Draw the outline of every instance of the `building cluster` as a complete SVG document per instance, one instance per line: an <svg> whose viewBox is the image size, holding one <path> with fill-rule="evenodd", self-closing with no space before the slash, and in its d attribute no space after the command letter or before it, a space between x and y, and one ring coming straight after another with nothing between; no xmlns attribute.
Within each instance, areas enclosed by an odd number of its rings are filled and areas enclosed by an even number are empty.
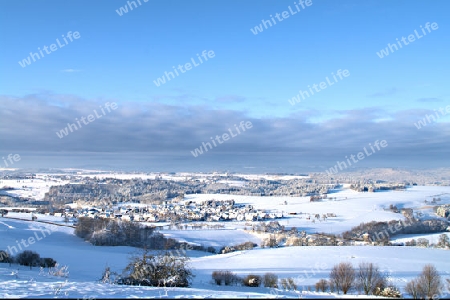
<svg viewBox="0 0 450 300"><path fill-rule="evenodd" d="M283 214L278 212L275 213L257 209L250 205L246 205L236 204L234 200L210 200L197 203L190 201L180 200L182 201L165 201L161 204L144 205L140 204L134 204L120 205L113 207L109 206L105 207L96 206L92 206L88 208L80 208L76 209L66 208L64 214L69 217L111 218L139 222L168 222L173 223L195 221L205 221L209 222L228 221L256 221L271 220L283 217Z"/></svg>

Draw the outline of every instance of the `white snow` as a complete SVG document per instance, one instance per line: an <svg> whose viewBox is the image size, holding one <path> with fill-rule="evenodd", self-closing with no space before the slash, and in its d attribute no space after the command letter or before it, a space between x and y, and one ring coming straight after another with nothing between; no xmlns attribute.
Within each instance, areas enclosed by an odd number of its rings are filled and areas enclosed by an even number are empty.
<svg viewBox="0 0 450 300"><path fill-rule="evenodd" d="M18 180L14 179L0 179L0 189L7 187L11 187L15 189L11 190L0 190L0 194L8 195L18 197L26 197L31 198L37 200L43 200L45 195L49 190L51 186L63 185L68 183L71 181L63 180L51 177L47 174L36 174L36 178L32 179L22 179Z"/></svg>
<svg viewBox="0 0 450 300"><path fill-rule="evenodd" d="M211 283L211 273L216 270L230 270L242 276L252 274L276 273L280 278L293 277L300 289L312 286L321 278L328 278L331 267L340 262L349 260L356 268L358 263L364 261L376 263L389 277L391 282L403 290L406 282L417 276L425 264L432 263L444 278L450 278L450 251L436 248L359 246L259 248L220 255L197 251L187 251L196 277L191 288L163 288L123 286L104 284L98 282L105 267L110 266L113 271L122 271L127 264L130 256L139 250L132 247L96 247L75 236L73 228L65 225L63 218L36 214L38 221L52 222L60 226L32 221L29 213L10 213L0 220L0 250L7 250L15 254L24 250L34 250L42 256L54 258L59 264L69 266L69 278L53 277L39 272L39 267L31 270L27 267L0 263L0 298L30 297L35 298L140 298L144 297L153 298L167 297L172 298L295 298L299 297L316 298L342 298L342 295L323 293L279 290L261 287L257 288L234 286L216 286ZM403 215L386 210L391 203L400 208L411 208L422 213L424 219L433 215L432 205L425 203L435 197L442 198L436 205L450 203L450 187L433 186L429 187L418 186L402 191L393 191L370 193L359 193L345 188L327 196L338 199L328 199L318 202L309 202L309 197L259 197L228 195L187 195L186 200L201 201L213 199L220 200L233 199L238 203L252 205L256 208L271 211L283 211L289 218L277 220L288 227L295 226L308 232L327 232L340 233L363 222L403 219ZM260 243L259 237L243 230L246 222L222 222L223 229L175 230L161 230L166 236L190 243L219 248L226 245L234 245L248 241ZM48 189L47 185L61 184L65 181L49 182L41 178L17 182L2 180L0 186L12 186L19 189L11 192L22 194L31 193L37 200ZM414 238L425 237L436 243L439 234L395 236L394 241L404 242ZM336 217L332 217L313 223L314 214L336 213ZM362 296L346 295L345 298L366 298ZM295 211L298 215L287 215Z"/></svg>

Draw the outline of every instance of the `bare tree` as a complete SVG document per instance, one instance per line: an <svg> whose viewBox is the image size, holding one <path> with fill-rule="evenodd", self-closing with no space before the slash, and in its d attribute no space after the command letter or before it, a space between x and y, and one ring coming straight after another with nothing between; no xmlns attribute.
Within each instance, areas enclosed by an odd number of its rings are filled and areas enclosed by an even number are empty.
<svg viewBox="0 0 450 300"><path fill-rule="evenodd" d="M212 278L217 285L221 285L223 282L223 284L228 286L234 284L236 285L243 280L234 273L230 271L226 270L227 271L214 271L212 274Z"/></svg>
<svg viewBox="0 0 450 300"><path fill-rule="evenodd" d="M418 291L418 282L417 278L416 278L407 283L407 284L405 288L406 292L412 296L414 300L419 298Z"/></svg>
<svg viewBox="0 0 450 300"><path fill-rule="evenodd" d="M443 287L443 283L439 274L434 266L430 264L428 264L423 267L422 273L418 277L407 283L406 288L405 288L408 293L413 296L414 299L424 298L431 299L435 295L439 295Z"/></svg>
<svg viewBox="0 0 450 300"><path fill-rule="evenodd" d="M363 291L365 295L374 294L377 289L382 290L387 286L386 279L380 271L377 265L371 263L363 262L359 264L359 268L356 274L357 285L358 289Z"/></svg>
<svg viewBox="0 0 450 300"><path fill-rule="evenodd" d="M318 292L320 291L325 292L328 288L328 281L324 279L320 279L315 285L316 291Z"/></svg>
<svg viewBox="0 0 450 300"><path fill-rule="evenodd" d="M430 264L424 266L421 274L418 278L418 290L422 298L431 298L435 295L441 292L443 286L441 278L435 267Z"/></svg>
<svg viewBox="0 0 450 300"><path fill-rule="evenodd" d="M347 262L344 262L334 266L330 274L330 283L336 290L339 294L340 289L345 294L354 286L355 278L355 271L351 263Z"/></svg>
<svg viewBox="0 0 450 300"><path fill-rule="evenodd" d="M264 287L278 288L278 277L276 274L272 273L265 273L263 277L263 281Z"/></svg>

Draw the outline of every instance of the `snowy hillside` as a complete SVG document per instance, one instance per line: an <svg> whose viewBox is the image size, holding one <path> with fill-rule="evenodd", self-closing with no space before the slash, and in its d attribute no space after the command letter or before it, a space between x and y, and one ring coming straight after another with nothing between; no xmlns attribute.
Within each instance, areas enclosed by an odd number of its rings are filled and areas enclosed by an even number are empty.
<svg viewBox="0 0 450 300"><path fill-rule="evenodd" d="M392 282L402 288L406 282L416 276L425 263L434 263L441 274L450 277L450 254L449 250L408 247L378 247L366 246L332 247L293 247L269 249L259 249L230 253L223 255L212 255L205 252L188 251L196 277L191 288L161 288L114 286L99 283L102 272L107 265L116 271L120 271L126 266L128 259L137 249L130 247L95 247L74 236L72 228L51 225L28 221L22 221L0 218L0 249L8 249L14 253L15 247L18 252L25 249L36 251L43 257L52 257L62 265L68 265L70 274L67 280L39 273L38 267L30 271L28 267L14 265L10 267L6 264L0 264L0 279L2 283L0 290L0 297L80 297L92 298L109 297L158 297L167 295L169 297L253 297L257 298L276 297L297 297L302 295L308 297L330 297L331 295L312 292L303 293L282 291L278 289L241 287L219 287L211 284L211 273L215 270L230 270L240 275L274 272L280 277L294 277L300 288L310 286L322 278L327 278L333 265L341 261L350 261L356 266L361 261L377 262L383 271L389 274ZM212 239L212 232L198 231L204 233L204 238L201 242ZM28 247L23 247L22 240L29 241L30 237L34 237L35 243L27 242ZM214 234L220 237L220 230Z"/></svg>

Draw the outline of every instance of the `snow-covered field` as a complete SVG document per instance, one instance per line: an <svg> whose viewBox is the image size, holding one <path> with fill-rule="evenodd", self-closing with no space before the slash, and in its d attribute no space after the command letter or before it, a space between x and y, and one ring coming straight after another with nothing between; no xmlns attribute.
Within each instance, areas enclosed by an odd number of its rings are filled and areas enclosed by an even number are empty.
<svg viewBox="0 0 450 300"><path fill-rule="evenodd" d="M287 218L278 222L287 227L296 227L310 233L321 232L337 234L348 230L362 222L400 220L406 219L402 214L388 211L390 204L396 205L398 209L405 208L411 208L421 214L421 218L426 218L434 214L431 205L424 203L424 200L431 201L433 197L442 199L436 205L450 204L450 187L442 186L415 186L403 191L387 191L371 193L362 193L346 188L329 194L327 199L311 203L309 197L267 197L215 194L191 194L185 196L185 200L200 202L211 199L222 200L234 199L237 204L250 204L256 208L271 211L282 211ZM245 227L245 223L231 222L227 226L234 225L239 228ZM325 220L322 219L322 214L335 213L337 217L330 217ZM320 214L321 219L314 219L315 214ZM295 212L297 215L288 215Z"/></svg>
<svg viewBox="0 0 450 300"><path fill-rule="evenodd" d="M326 293L287 291L277 289L228 286L216 286L211 283L211 273L216 270L231 270L239 275L275 273L281 278L294 277L300 290L313 286L320 278L328 278L331 268L341 261L351 261L356 268L360 261L375 262L389 277L391 282L403 290L406 282L417 276L425 264L433 263L444 278L450 278L450 251L436 248L355 246L329 247L287 247L268 249L257 248L250 250L217 255L198 251L187 251L196 276L190 288L162 288L121 286L104 284L97 282L106 266L119 273L125 268L131 255L139 250L132 247L96 247L75 236L74 229L64 222L64 218L37 214L38 220L53 223L59 226L31 221L31 213L10 213L0 220L0 249L15 254L24 250L34 250L42 256L54 258L59 264L69 266L69 278L59 278L40 273L39 268L30 269L23 266L0 264L0 297L13 298L17 297L100 298L110 297L121 298L163 297L176 298L264 298L273 297L292 298L305 297L310 298L343 297ZM294 226L309 233L321 232L332 233L341 233L363 222L378 221L403 220L403 214L391 212L388 208L392 204L400 208L411 208L424 219L435 215L429 202L435 197L442 199L434 205L450 204L450 187L438 186L415 186L403 191L390 191L371 193L359 193L345 187L329 194L327 199L311 203L309 197L261 197L218 194L210 195L200 194L186 195L185 201L224 200L233 199L240 204L249 204L258 209L283 212L286 218L276 220L288 228ZM259 245L262 237L251 233L249 224L245 222L222 222L223 228L213 229L161 230L166 236L193 244L219 248L251 241ZM8 186L16 189L4 192L12 195L29 196L37 200L42 199L51 185L64 184L69 181L53 179L37 174L37 178L22 180L1 180L0 187ZM403 242L423 237L428 239L436 244L439 234L398 235L392 241ZM110 177L129 179L136 177L153 178L158 174L103 174L94 174L97 178ZM173 180L183 180L193 174L160 174ZM241 175L251 180L261 176L279 180L284 176L268 175ZM336 217L321 218L326 213L335 213ZM320 219L315 218L316 213L320 215Z"/></svg>
<svg viewBox="0 0 450 300"><path fill-rule="evenodd" d="M130 247L95 247L73 235L73 228L23 221L0 218L0 249L8 249L14 253L14 246L17 251L26 250L36 251L43 257L52 257L62 265L68 265L70 273L68 279L55 277L40 273L38 267L30 271L28 267L4 264L0 264L0 297L38 297L83 298L125 297L129 298L142 297L198 298L253 297L257 298L276 297L335 297L327 293L283 291L277 289L261 288L215 286L211 284L211 273L215 270L230 270L240 275L274 272L281 278L294 277L300 288L314 285L320 278L327 278L332 266L338 262L345 261L352 262L355 266L362 261L376 262L389 276L392 282L402 289L406 282L419 274L422 266L428 263L433 263L444 277L450 277L450 254L449 250L408 247L378 247L366 246L332 247L292 247L268 249L257 249L230 253L222 255L212 255L205 252L187 251L196 276L191 288L162 288L118 286L99 283L99 279L106 265L117 271L121 271L126 265L131 254L136 253L137 249ZM205 233L205 240L214 235ZM27 248L21 243L22 239L26 241ZM36 241L29 243L31 236Z"/></svg>
<svg viewBox="0 0 450 300"><path fill-rule="evenodd" d="M43 200L45 195L49 190L51 186L63 185L71 182L67 180L56 179L48 174L36 174L36 178L30 179L22 179L18 180L6 179L0 179L0 189L7 187L15 188L12 190L0 190L0 194L8 195L18 197L26 197L31 198L37 200Z"/></svg>
<svg viewBox="0 0 450 300"><path fill-rule="evenodd" d="M164 230L162 231L166 237L170 237L182 242L187 242L191 244L200 245L207 247L211 246L218 250L224 246L231 245L235 245L250 241L259 245L261 243L261 239L251 234L247 233L242 230L236 229L200 229L198 230Z"/></svg>

